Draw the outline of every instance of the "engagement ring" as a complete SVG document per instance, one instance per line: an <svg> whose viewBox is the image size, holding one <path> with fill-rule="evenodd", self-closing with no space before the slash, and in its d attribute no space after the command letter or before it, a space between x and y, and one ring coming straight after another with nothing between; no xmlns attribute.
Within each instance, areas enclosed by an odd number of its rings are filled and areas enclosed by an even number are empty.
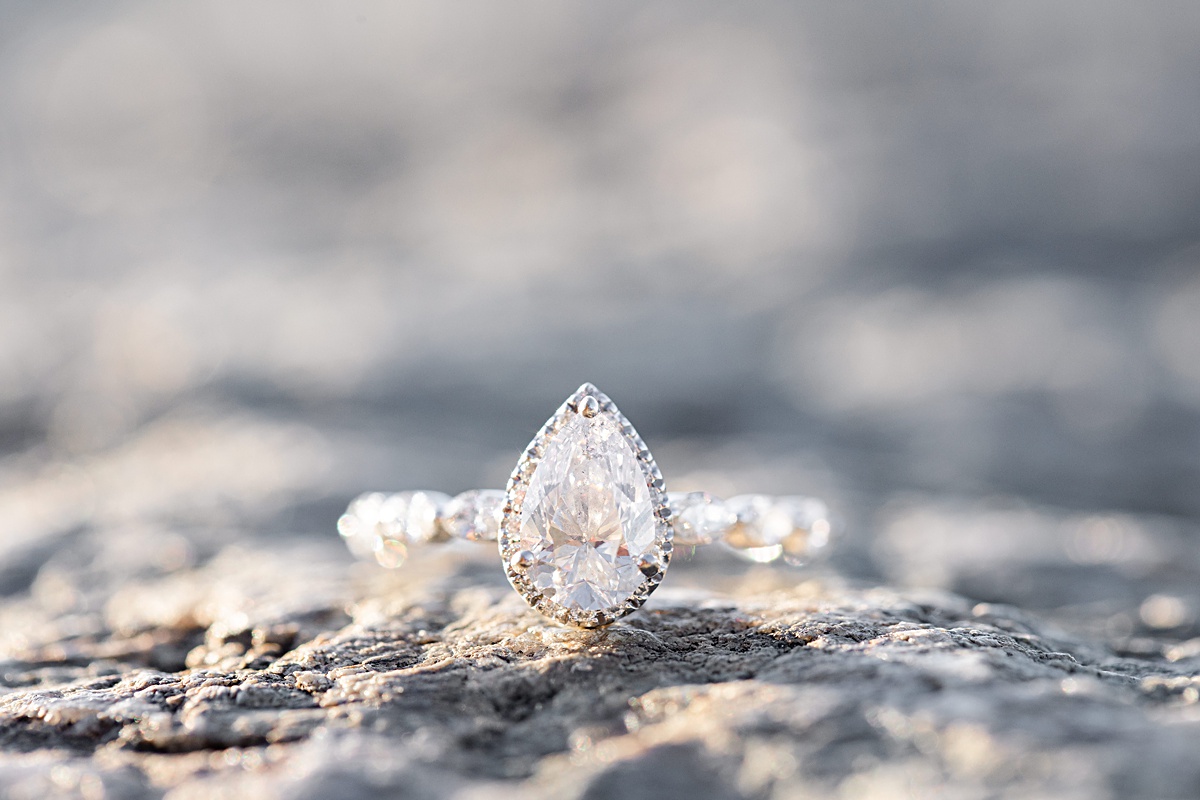
<svg viewBox="0 0 1200 800"><path fill-rule="evenodd" d="M411 546L456 540L497 541L504 570L512 586L534 609L561 623L586 628L605 626L639 608L662 581L675 548L719 544L752 561L802 564L821 554L828 545L832 526L826 504L811 497L742 495L723 501L704 492L668 493L657 465L641 437L612 401L589 382L584 384L551 416L521 456L505 491L471 490L453 497L436 491L370 492L356 498L338 522L338 530L353 553L393 569L402 565Z"/></svg>

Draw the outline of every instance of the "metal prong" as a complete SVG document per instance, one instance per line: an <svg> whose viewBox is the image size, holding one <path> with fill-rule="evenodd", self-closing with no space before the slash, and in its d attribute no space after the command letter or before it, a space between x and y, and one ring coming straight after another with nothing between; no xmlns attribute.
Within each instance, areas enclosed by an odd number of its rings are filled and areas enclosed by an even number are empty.
<svg viewBox="0 0 1200 800"><path fill-rule="evenodd" d="M652 577L660 571L661 567L660 563L657 557L651 554L644 554L639 557L637 564L640 571L647 577Z"/></svg>
<svg viewBox="0 0 1200 800"><path fill-rule="evenodd" d="M579 401L578 408L580 414L587 418L592 418L600 411L600 404L596 397L589 395Z"/></svg>
<svg viewBox="0 0 1200 800"><path fill-rule="evenodd" d="M510 560L510 566L516 570L526 570L534 564L535 560L534 554L528 550L522 550L515 553Z"/></svg>

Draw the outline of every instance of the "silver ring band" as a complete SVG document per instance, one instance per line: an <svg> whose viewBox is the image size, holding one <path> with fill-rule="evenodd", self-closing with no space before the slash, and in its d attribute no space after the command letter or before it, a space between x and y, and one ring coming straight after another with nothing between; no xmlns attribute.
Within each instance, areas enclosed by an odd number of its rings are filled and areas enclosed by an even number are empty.
<svg viewBox="0 0 1200 800"><path fill-rule="evenodd" d="M781 561L798 567L818 559L826 552L834 526L826 503L813 497L743 494L726 500L701 492L666 492L674 527L674 546L695 547L720 543L740 558L759 563ZM455 541L496 542L503 519L504 490L474 489L452 496L435 490L414 490L391 493L367 491L354 499L337 522L338 531L354 555L393 570L403 565L409 547Z"/></svg>

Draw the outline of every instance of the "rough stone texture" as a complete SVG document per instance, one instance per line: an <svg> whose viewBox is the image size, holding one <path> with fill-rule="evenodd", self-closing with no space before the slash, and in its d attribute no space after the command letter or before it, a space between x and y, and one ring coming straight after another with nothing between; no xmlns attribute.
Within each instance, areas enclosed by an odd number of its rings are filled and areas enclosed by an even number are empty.
<svg viewBox="0 0 1200 800"><path fill-rule="evenodd" d="M567 630L550 625L507 589L490 547L464 543L430 553L399 573L348 563L332 537L285 550L230 544L189 566L148 567L93 606L56 614L52 570L43 564L31 599L8 606L6 622L25 619L0 665L0 786L7 797L368 797L384 791L403 797L639 798L644 797L1191 797L1200 791L1200 639L1166 652L1116 652L1113 642L1073 635L1012 607L970 602L951 593L848 587L829 573L804 577L791 570L737 567L714 556L678 565L645 610L604 631Z"/></svg>

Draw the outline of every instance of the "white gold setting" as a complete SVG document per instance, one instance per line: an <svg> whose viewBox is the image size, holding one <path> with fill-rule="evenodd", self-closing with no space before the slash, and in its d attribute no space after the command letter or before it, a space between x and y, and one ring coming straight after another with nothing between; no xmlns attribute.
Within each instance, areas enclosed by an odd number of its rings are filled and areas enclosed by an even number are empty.
<svg viewBox="0 0 1200 800"><path fill-rule="evenodd" d="M535 610L563 624L585 628L603 627L638 609L663 580L676 546L691 548L717 543L745 560L803 565L825 554L834 528L826 504L811 497L743 495L724 501L705 492L666 493L661 473L644 441L612 401L589 382L574 392L539 430L518 461L505 491L471 490L452 497L436 491L370 492L356 498L338 522L338 531L354 555L394 569L406 562L410 547L453 541L496 542L509 583Z"/></svg>

